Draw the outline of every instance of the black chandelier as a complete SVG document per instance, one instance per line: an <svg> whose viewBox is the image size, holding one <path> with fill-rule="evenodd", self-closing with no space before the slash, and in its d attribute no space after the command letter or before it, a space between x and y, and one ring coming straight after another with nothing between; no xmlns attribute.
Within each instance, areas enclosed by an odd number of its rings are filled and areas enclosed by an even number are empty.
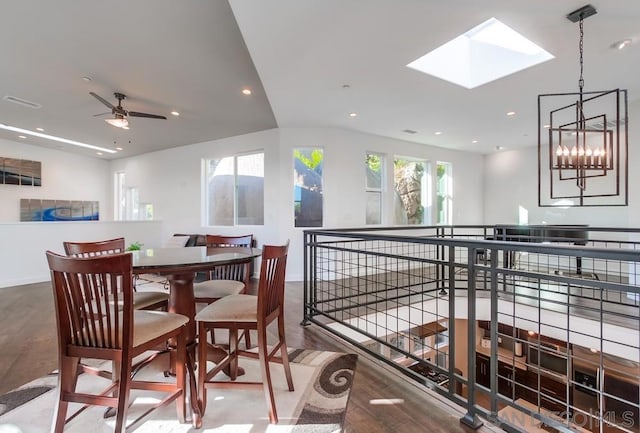
<svg viewBox="0 0 640 433"><path fill-rule="evenodd" d="M544 94L538 96L538 203L540 207L561 206L628 206L628 138L627 91L620 89L584 92L583 71L583 19L598 13L590 4L567 15L567 19L579 25L579 52L580 76L578 82L578 93Z"/></svg>

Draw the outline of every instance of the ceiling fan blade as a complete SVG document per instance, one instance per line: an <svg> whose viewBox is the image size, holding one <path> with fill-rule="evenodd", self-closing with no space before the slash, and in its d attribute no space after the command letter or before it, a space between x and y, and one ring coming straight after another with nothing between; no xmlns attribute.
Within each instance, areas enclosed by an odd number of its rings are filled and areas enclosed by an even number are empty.
<svg viewBox="0 0 640 433"><path fill-rule="evenodd" d="M164 116L146 113L139 112L129 111L127 116L134 117L152 118L155 119L168 119Z"/></svg>
<svg viewBox="0 0 640 433"><path fill-rule="evenodd" d="M102 113L94 114L93 117L97 117L109 114L112 114L112 112L104 112Z"/></svg>
<svg viewBox="0 0 640 433"><path fill-rule="evenodd" d="M115 106L100 96L93 92L89 92L89 94L96 98L106 106L113 110L113 109L117 108Z"/></svg>

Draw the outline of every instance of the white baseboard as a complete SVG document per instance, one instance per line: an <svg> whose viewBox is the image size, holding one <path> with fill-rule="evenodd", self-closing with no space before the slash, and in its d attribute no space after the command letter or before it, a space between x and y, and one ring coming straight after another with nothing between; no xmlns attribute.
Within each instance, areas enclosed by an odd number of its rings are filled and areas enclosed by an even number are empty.
<svg viewBox="0 0 640 433"><path fill-rule="evenodd" d="M30 276L24 278L4 280L0 280L0 288L3 288L23 285L50 281L50 274L45 274L43 275Z"/></svg>

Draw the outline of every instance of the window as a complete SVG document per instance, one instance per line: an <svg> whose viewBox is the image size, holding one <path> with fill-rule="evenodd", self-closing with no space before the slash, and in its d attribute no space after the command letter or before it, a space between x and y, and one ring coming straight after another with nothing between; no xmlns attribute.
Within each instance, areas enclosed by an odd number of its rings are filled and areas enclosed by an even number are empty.
<svg viewBox="0 0 640 433"><path fill-rule="evenodd" d="M451 164L444 162L437 162L437 169L436 191L437 203L437 224L452 225L452 185Z"/></svg>
<svg viewBox="0 0 640 433"><path fill-rule="evenodd" d="M264 153L255 153L214 159L205 160L206 224L210 226L263 225L264 221Z"/></svg>
<svg viewBox="0 0 640 433"><path fill-rule="evenodd" d="M137 187L126 187L126 177L124 171L114 172L114 220L153 220L153 204L149 203L139 203L139 191Z"/></svg>
<svg viewBox="0 0 640 433"><path fill-rule="evenodd" d="M366 198L366 224L382 224L382 194L384 182L383 176L384 156L376 153L367 153L365 166L366 170L365 184Z"/></svg>
<svg viewBox="0 0 640 433"><path fill-rule="evenodd" d="M311 149L294 149L294 156L294 227L321 227L323 223L323 150L318 148Z"/></svg>
<svg viewBox="0 0 640 433"><path fill-rule="evenodd" d="M428 175L428 166L425 161L396 157L394 160L394 186L396 194L394 219L394 223L400 225L417 225L430 223L431 202L430 183Z"/></svg>
<svg viewBox="0 0 640 433"><path fill-rule="evenodd" d="M114 220L125 220L126 208L126 199L125 172L122 171L114 173Z"/></svg>

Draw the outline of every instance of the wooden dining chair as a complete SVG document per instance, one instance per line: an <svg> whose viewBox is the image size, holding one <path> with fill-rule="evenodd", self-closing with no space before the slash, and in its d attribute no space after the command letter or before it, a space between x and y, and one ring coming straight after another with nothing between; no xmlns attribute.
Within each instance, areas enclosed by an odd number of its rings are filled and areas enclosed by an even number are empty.
<svg viewBox="0 0 640 433"><path fill-rule="evenodd" d="M150 408L145 407L144 413L126 426L126 431L133 429L153 410L176 400L178 420L185 423L185 364L186 360L185 325L189 319L179 314L157 311L134 310L133 304L132 255L124 252L87 257L61 256L49 251L46 254L52 277L57 326L59 366L57 405L55 409L51 432L62 433L66 423L88 407L98 405L116 409L115 433L124 432L131 389L166 393L166 397ZM165 344L169 338L177 341L175 361L176 382L157 382L134 380L132 374L133 358ZM81 371L109 379L109 383L103 391L93 394L83 389L76 389L78 376ZM112 372L98 367L91 369L80 362L88 359L105 360L104 366L112 366ZM79 403L84 405L67 419L68 403ZM101 302L108 298L114 302Z"/></svg>
<svg viewBox="0 0 640 433"><path fill-rule="evenodd" d="M243 293L249 281L250 275L251 258L245 262L238 264L221 265L214 268L207 273L207 280L200 282L194 283L194 294L196 303L203 303L210 304L225 296L236 294ZM238 236L206 235L206 246L222 248L227 247L242 247L251 248L253 241L253 235Z"/></svg>
<svg viewBox="0 0 640 433"><path fill-rule="evenodd" d="M207 272L207 280L194 283L194 296L196 304L201 303L210 304L226 296L244 293L249 282L251 269L251 259L247 259L244 263L230 264L217 266L211 270ZM206 234L206 247L213 247L222 248L231 247L251 247L253 243L253 235L233 236L212 235ZM247 347L251 346L250 333L246 332L245 341ZM215 334L211 331L211 342L215 344Z"/></svg>
<svg viewBox="0 0 640 433"><path fill-rule="evenodd" d="M257 296L243 294L229 295L206 307L195 316L198 324L199 335L204 335L209 330L228 329L230 341L228 355L211 370L207 372L207 344L198 345L198 387L203 413L206 408L206 389L212 387L228 387L232 386L263 387L271 423L277 423L278 419L270 370L270 361L277 361L283 364L285 374L289 391L293 391L294 387L289 364L284 325L284 294L285 276L288 248L288 244L281 246L264 245L263 249L259 283ZM258 358L262 375L262 382L246 382L237 380L238 360L240 356ZM240 331L256 330L258 337L258 353L239 349ZM276 322L278 343L270 350L267 346L267 327ZM228 370L231 381L217 381L215 375L224 370Z"/></svg>
<svg viewBox="0 0 640 433"><path fill-rule="evenodd" d="M108 240L93 242L63 242L64 249L66 254L79 257L91 257L105 254L120 253L125 252L125 242L124 238L117 238ZM134 287L133 304L135 309L154 310L158 309L166 311L168 310L169 293L157 291L135 291L135 285Z"/></svg>

